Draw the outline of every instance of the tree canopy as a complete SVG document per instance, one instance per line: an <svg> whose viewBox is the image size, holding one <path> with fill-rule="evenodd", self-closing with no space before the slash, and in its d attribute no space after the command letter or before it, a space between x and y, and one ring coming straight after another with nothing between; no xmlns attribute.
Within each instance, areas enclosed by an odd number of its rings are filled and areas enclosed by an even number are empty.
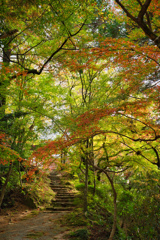
<svg viewBox="0 0 160 240"><path fill-rule="evenodd" d="M118 220L120 213L128 216L127 210L123 212L121 202L124 202L125 194L138 204L135 195L140 180L144 181L143 192L147 191L146 186L151 190L151 185L147 177L155 182L159 180L160 157L159 153L160 129L160 93L159 75L160 65L160 5L158 0L136 0L132 1L80 0L59 0L51 1L39 0L33 1L18 0L14 1L5 0L1 2L0 29L0 52L1 56L0 69L1 74L0 83L0 164L4 166L8 164L6 181L8 181L12 166L19 170L23 165L28 169L34 165L28 172L28 176L33 177L38 167L43 172L54 164L58 167L67 169L66 171L75 172L81 177L80 168L83 173L83 181L85 185L84 211L88 211L88 182L100 184L101 180L105 175L113 195L112 207L113 223L109 239L113 239L118 225ZM143 240L146 233L140 238L138 227L134 236ZM0 204L3 200L4 194L2 189ZM156 195L155 199L160 197L155 189ZM131 232L134 227L130 221ZM127 204L131 207L130 199ZM127 189L131 186L131 192ZM61 160L64 155L65 161Z"/></svg>

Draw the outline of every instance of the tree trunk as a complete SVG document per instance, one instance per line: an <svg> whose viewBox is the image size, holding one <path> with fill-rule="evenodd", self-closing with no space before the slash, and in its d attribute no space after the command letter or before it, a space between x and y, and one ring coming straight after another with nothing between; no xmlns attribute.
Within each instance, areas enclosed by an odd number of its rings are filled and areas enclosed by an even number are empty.
<svg viewBox="0 0 160 240"><path fill-rule="evenodd" d="M4 197L7 185L9 181L10 176L12 171L13 162L11 162L9 168L6 178L5 182L2 188L0 196L0 210L1 208L1 207Z"/></svg>
<svg viewBox="0 0 160 240"><path fill-rule="evenodd" d="M113 193L113 203L114 207L113 222L112 229L108 240L113 240L114 235L115 235L117 220L117 194L114 186L113 179L109 176L108 172L104 171L104 172L106 175L111 185Z"/></svg>
<svg viewBox="0 0 160 240"><path fill-rule="evenodd" d="M85 168L86 166L85 171L85 181L84 196L84 212L87 212L88 208L88 162L86 158L86 161Z"/></svg>
<svg viewBox="0 0 160 240"><path fill-rule="evenodd" d="M96 189L96 181L95 168L93 169L94 179L94 185L93 194L95 197Z"/></svg>
<svg viewBox="0 0 160 240"><path fill-rule="evenodd" d="M95 195L96 191L96 177L94 163L94 157L93 142L93 136L90 140L90 144L89 144L91 149L90 150L89 159L89 163L91 161L92 162L93 170L93 184L94 186L93 191L93 195Z"/></svg>
<svg viewBox="0 0 160 240"><path fill-rule="evenodd" d="M22 180L20 168L20 162L18 162L18 168L19 174L19 178L21 189L22 187Z"/></svg>
<svg viewBox="0 0 160 240"><path fill-rule="evenodd" d="M1 75L0 86L0 109L1 107L0 112L0 116L2 113L2 117L5 113L6 97L6 93L7 83L4 77L2 76L4 75ZM3 63L5 67L8 66L9 66L10 60L11 50L6 47L4 47L3 50ZM2 67L3 69L3 66Z"/></svg>

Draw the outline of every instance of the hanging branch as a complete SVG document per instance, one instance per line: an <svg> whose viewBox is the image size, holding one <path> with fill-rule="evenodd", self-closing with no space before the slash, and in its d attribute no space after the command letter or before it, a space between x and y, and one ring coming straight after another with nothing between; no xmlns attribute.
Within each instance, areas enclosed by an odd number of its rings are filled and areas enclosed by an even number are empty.
<svg viewBox="0 0 160 240"><path fill-rule="evenodd" d="M57 49L57 50L54 51L50 56L44 63L40 69L39 70L35 69L30 69L32 70L26 69L25 74L33 74L40 75L46 66L52 59L56 54L62 50L63 50L63 47L70 39L71 38L77 35L82 29L85 24L86 20L84 22L78 30L73 34L70 33L69 35ZM21 76L25 73L23 72L24 73L19 73L11 77L11 79L13 79L17 77L17 76Z"/></svg>

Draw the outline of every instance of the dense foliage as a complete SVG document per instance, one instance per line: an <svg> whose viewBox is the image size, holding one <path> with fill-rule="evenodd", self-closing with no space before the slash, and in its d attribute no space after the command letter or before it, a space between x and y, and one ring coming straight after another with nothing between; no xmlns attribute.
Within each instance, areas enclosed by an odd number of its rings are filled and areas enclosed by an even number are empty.
<svg viewBox="0 0 160 240"><path fill-rule="evenodd" d="M100 0L65 0L46 1L4 0L0 5L1 9L0 22L0 69L1 73L0 84L0 174L1 189L0 204L1 206L6 192L17 187L27 189L32 192L43 191L42 187L49 169L58 168L67 171L79 181L83 195L83 211L88 214L88 222L92 222L90 231L97 227L105 226L104 239L157 239L160 234L160 219L159 205L160 195L159 174L160 162L159 150L160 132L159 123L160 99L159 91L160 47L160 5L158 0L110 1ZM52 194L46 183L49 199ZM29 186L27 181L33 182Z"/></svg>

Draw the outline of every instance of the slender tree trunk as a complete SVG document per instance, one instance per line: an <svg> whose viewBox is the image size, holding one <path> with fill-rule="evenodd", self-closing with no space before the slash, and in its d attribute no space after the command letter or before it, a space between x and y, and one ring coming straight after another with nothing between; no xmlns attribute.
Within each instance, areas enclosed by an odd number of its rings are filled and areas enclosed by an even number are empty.
<svg viewBox="0 0 160 240"><path fill-rule="evenodd" d="M95 168L93 168L94 180L94 184L93 195L95 195L96 189L96 181Z"/></svg>
<svg viewBox="0 0 160 240"><path fill-rule="evenodd" d="M0 210L1 208L1 207L4 197L7 185L9 181L10 176L12 171L13 162L11 162L9 168L6 178L4 185L3 184L0 196Z"/></svg>
<svg viewBox="0 0 160 240"><path fill-rule="evenodd" d="M117 194L114 186L113 179L109 176L108 172L104 171L111 185L113 194L113 203L114 207L113 222L112 229L108 240L113 240L113 238L115 234L117 222Z"/></svg>
<svg viewBox="0 0 160 240"><path fill-rule="evenodd" d="M6 82L4 77L1 77L0 82L0 91L1 89L0 94L0 117L4 115L5 113L6 98L6 94L7 82ZM9 179L12 169L12 166L13 164L14 163L10 162L9 168L4 185L2 187L0 197L0 210L1 208L1 207L4 197L6 189ZM8 45L6 46L4 46L3 51L3 62L4 66L9 66L10 60L11 50L10 50ZM3 69L3 66L2 67Z"/></svg>
<svg viewBox="0 0 160 240"><path fill-rule="evenodd" d="M111 232L108 240L113 240L113 238L115 234L117 222L117 195L116 190L114 186L114 183L112 177L110 177L109 173L106 171L108 170L100 169L100 167L94 166L92 162L91 165L95 167L95 169L100 170L98 171L104 172L108 179L111 185L112 190L113 194L113 204L114 208L113 219L113 223Z"/></svg>
<svg viewBox="0 0 160 240"><path fill-rule="evenodd" d="M6 87L7 87L4 79L2 78L0 81L0 86L2 90L1 91L3 92L0 92L0 107L3 107L4 105L3 111L5 111L4 108L5 110L6 100L5 91ZM9 66L10 60L11 50L6 47L4 47L3 50L3 62L4 66ZM3 66L2 67L3 69Z"/></svg>
<svg viewBox="0 0 160 240"><path fill-rule="evenodd" d="M85 168L86 166L85 171L85 181L84 196L84 212L87 212L88 208L88 161L86 158L86 163Z"/></svg>
<svg viewBox="0 0 160 240"><path fill-rule="evenodd" d="M90 151L89 162L91 161L92 162L93 170L93 186L94 184L93 193L93 197L95 195L96 189L96 177L94 163L94 157L93 142L93 136L90 140L90 149L91 147Z"/></svg>
<svg viewBox="0 0 160 240"><path fill-rule="evenodd" d="M22 181L20 168L20 162L18 162L18 167L19 175L19 179L21 187L22 189Z"/></svg>

